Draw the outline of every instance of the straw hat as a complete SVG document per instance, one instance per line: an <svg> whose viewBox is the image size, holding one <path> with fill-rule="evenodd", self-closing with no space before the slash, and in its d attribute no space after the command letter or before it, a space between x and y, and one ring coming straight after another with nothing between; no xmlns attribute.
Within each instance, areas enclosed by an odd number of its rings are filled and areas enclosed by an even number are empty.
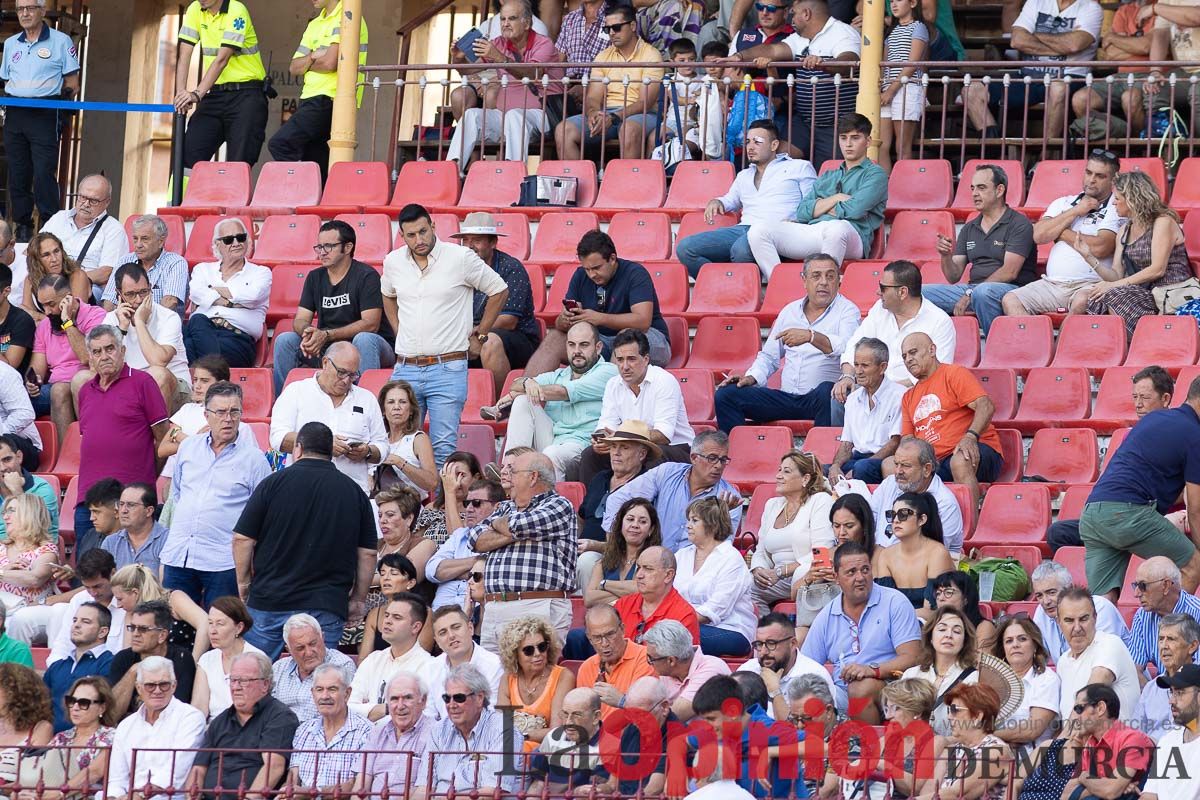
<svg viewBox="0 0 1200 800"><path fill-rule="evenodd" d="M508 236L499 230L491 213L481 211L469 213L466 217L456 233L450 235L455 238L470 235Z"/></svg>
<svg viewBox="0 0 1200 800"><path fill-rule="evenodd" d="M651 456L656 458L661 456L661 449L650 437L650 427L641 420L631 419L625 421L609 436L600 440L610 444L617 443L630 443L641 444L647 448Z"/></svg>

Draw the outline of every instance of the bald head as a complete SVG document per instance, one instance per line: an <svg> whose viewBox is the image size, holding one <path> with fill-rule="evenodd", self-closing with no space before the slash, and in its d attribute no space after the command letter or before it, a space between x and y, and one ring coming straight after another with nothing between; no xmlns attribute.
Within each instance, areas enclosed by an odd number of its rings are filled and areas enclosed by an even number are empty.
<svg viewBox="0 0 1200 800"><path fill-rule="evenodd" d="M613 605L602 604L588 608L585 614L585 626L590 627L595 626L599 628L605 628L611 625L615 625L623 629L620 616Z"/></svg>
<svg viewBox="0 0 1200 800"><path fill-rule="evenodd" d="M670 695L669 691L660 678L654 677L643 677L633 682L626 694L625 707L631 707L646 711L651 711L669 699Z"/></svg>
<svg viewBox="0 0 1200 800"><path fill-rule="evenodd" d="M922 332L915 332L905 337L902 342L901 355L907 369L918 381L931 376L938 366L938 362L936 346L928 335Z"/></svg>
<svg viewBox="0 0 1200 800"><path fill-rule="evenodd" d="M601 709L601 700L599 695L593 688L579 687L569 691L564 697L562 705L564 714L571 710L593 712L598 713Z"/></svg>
<svg viewBox="0 0 1200 800"><path fill-rule="evenodd" d="M75 209L75 223L78 228L89 224L107 211L112 193L112 185L106 177L96 174L85 176L78 184Z"/></svg>
<svg viewBox="0 0 1200 800"><path fill-rule="evenodd" d="M644 558L646 563L652 563L666 570L675 570L677 567L677 562L674 554L670 549L660 546L655 546L644 549L638 560L640 564Z"/></svg>

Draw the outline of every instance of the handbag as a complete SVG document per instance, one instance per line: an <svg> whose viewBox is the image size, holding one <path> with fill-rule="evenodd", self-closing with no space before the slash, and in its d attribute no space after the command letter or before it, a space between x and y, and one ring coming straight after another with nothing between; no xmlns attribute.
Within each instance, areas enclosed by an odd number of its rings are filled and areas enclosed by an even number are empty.
<svg viewBox="0 0 1200 800"><path fill-rule="evenodd" d="M944 704L944 698L952 688L965 680L976 672L976 667L970 667L965 669L941 692L936 701L930 717L930 724L936 734L940 736L949 736L950 730L949 708Z"/></svg>
<svg viewBox="0 0 1200 800"><path fill-rule="evenodd" d="M796 609L795 614L796 620L795 624L799 627L810 627L820 611L840 596L841 592L840 588L836 583L828 582L798 585L795 603Z"/></svg>
<svg viewBox="0 0 1200 800"><path fill-rule="evenodd" d="M578 178L566 176L550 176L534 175L523 178L518 201L515 205L521 207L546 206L576 206L578 202Z"/></svg>
<svg viewBox="0 0 1200 800"><path fill-rule="evenodd" d="M46 789L57 789L64 786L68 780L67 749L59 748L39 747L26 749L20 754L17 781L18 786L23 789L35 789L40 782Z"/></svg>
<svg viewBox="0 0 1200 800"><path fill-rule="evenodd" d="M1191 277L1177 283L1153 287L1151 292L1161 314L1174 314L1183 306L1193 300L1200 299L1200 280L1195 277Z"/></svg>

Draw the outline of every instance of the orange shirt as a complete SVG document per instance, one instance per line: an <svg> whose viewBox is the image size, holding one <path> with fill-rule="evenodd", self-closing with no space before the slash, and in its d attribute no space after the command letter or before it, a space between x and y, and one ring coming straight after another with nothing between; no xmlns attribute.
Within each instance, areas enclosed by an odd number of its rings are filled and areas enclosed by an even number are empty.
<svg viewBox="0 0 1200 800"><path fill-rule="evenodd" d="M1141 35L1148 38L1153 30L1155 22L1155 14L1150 16L1140 24L1136 22L1136 16L1143 6L1136 2L1129 2L1120 6L1114 14L1111 27L1112 32L1127 36ZM1136 62L1148 61L1148 56L1128 56L1125 60ZM1137 72L1139 67L1121 67L1117 72ZM1113 58L1107 57L1102 60L1118 60ZM1119 79L1118 84L1123 83Z"/></svg>
<svg viewBox="0 0 1200 800"><path fill-rule="evenodd" d="M907 391L902 398L902 434L915 436L927 441L932 445L939 460L946 458L951 454L974 420L974 411L967 405L985 395L985 390L969 369L957 365L942 363L931 376L919 382ZM989 422L979 441L1001 454L1002 446L994 426Z"/></svg>
<svg viewBox="0 0 1200 800"><path fill-rule="evenodd" d="M627 640L625 650L620 660L614 665L607 665L604 682L614 686L622 693L626 693L633 682L643 677L659 677L648 661L645 646ZM577 675L576 686L586 688L594 686L599 680L600 661L598 655L594 655L580 665ZM616 711L616 707L606 705L602 707L602 719Z"/></svg>

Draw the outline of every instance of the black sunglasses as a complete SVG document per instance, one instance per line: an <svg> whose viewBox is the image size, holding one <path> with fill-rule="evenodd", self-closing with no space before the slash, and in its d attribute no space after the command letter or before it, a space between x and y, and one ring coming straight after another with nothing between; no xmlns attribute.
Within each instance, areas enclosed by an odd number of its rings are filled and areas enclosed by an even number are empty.
<svg viewBox="0 0 1200 800"><path fill-rule="evenodd" d="M482 582L484 577L483 572L471 572L468 577L470 582Z"/></svg>
<svg viewBox="0 0 1200 800"><path fill-rule="evenodd" d="M1115 161L1119 158L1113 151L1097 148L1090 151L1090 157L1104 160Z"/></svg>
<svg viewBox="0 0 1200 800"><path fill-rule="evenodd" d="M623 22L603 25L601 29L604 33L609 34L619 30L627 25L632 24L629 20Z"/></svg>
<svg viewBox="0 0 1200 800"><path fill-rule="evenodd" d="M467 499L463 501L464 507L473 508L479 508L486 503L492 502L488 500L475 498L477 499Z"/></svg>
<svg viewBox="0 0 1200 800"><path fill-rule="evenodd" d="M71 695L64 695L63 700L65 709L73 706L77 706L82 710L89 710L93 703L102 703L103 701L99 699L83 698L78 698Z"/></svg>
<svg viewBox="0 0 1200 800"><path fill-rule="evenodd" d="M219 241L228 246L235 242L244 243L248 240L248 236L245 232L237 234L219 237Z"/></svg>
<svg viewBox="0 0 1200 800"><path fill-rule="evenodd" d="M780 10L783 6L758 3L755 4L755 9L760 12L774 13Z"/></svg>
<svg viewBox="0 0 1200 800"><path fill-rule="evenodd" d="M1086 709L1092 707L1094 707L1098 704L1095 702L1087 702L1089 703L1077 704L1073 705L1073 710L1075 714L1082 714Z"/></svg>
<svg viewBox="0 0 1200 800"><path fill-rule="evenodd" d="M918 513L915 509L907 508L902 508L898 510L889 510L885 511L885 518L887 522L898 521L904 522Z"/></svg>
<svg viewBox="0 0 1200 800"><path fill-rule="evenodd" d="M533 657L535 653L545 654L548 649L548 642L544 640L535 645L526 645L521 648L521 652L527 657Z"/></svg>
<svg viewBox="0 0 1200 800"><path fill-rule="evenodd" d="M462 704L466 702L467 698L474 696L477 692L466 692L468 693L442 694L441 696L444 703L448 704L452 702L456 704Z"/></svg>

